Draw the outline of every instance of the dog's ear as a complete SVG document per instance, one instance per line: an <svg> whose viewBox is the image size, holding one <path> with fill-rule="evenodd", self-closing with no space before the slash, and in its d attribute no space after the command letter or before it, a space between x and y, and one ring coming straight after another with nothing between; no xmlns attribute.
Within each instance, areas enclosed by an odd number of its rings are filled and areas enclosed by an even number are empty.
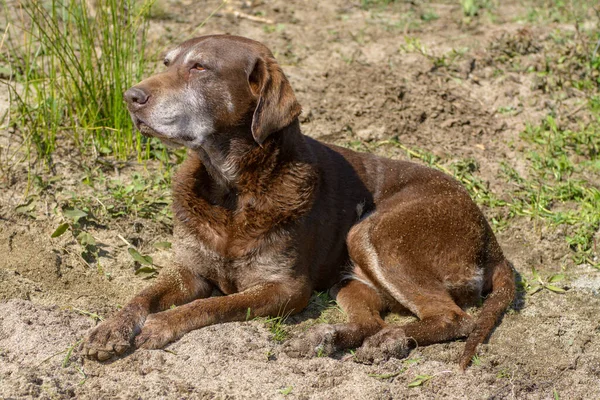
<svg viewBox="0 0 600 400"><path fill-rule="evenodd" d="M269 135L289 125L296 118L301 114L301 106L297 101L291 86L275 59L271 57L264 59L259 57L256 61L252 70L248 78L250 88L253 94L258 97L256 108L253 115L251 130L254 138L258 144L262 144Z"/></svg>

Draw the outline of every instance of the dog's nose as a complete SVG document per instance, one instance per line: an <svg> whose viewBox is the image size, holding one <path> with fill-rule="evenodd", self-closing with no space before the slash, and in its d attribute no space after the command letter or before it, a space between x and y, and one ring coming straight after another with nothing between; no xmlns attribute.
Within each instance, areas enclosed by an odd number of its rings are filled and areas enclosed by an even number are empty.
<svg viewBox="0 0 600 400"><path fill-rule="evenodd" d="M125 92L124 97L127 102L131 105L139 105L137 106L143 105L147 102L150 96L147 92L142 89L138 87L132 87Z"/></svg>

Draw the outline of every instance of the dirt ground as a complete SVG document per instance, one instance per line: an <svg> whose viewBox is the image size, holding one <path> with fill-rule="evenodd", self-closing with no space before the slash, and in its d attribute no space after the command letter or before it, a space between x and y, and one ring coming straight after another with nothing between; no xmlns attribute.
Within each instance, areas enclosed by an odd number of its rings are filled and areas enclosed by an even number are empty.
<svg viewBox="0 0 600 400"><path fill-rule="evenodd" d="M465 343L458 341L415 349L406 360L393 360L377 365L358 364L342 354L332 358L289 359L264 320L222 324L191 332L164 350L139 350L111 362L100 363L83 359L75 347L88 329L96 324L93 314L107 317L149 282L136 275L124 239L153 257L158 266L169 263L170 253L153 247L152 243L170 240L170 223L131 215L86 227L98 242L100 267L81 258L79 244L68 234L52 240L50 236L62 220L52 210L74 195L96 198L95 189L80 184L84 176L79 162L64 157L52 171L40 172L44 177L59 176L38 198L37 208L25 216L14 209L23 202L28 175L23 166L4 184L0 198L0 398L179 398L226 399L251 398L332 399L455 398L600 399L600 272L589 265L572 265L562 229L541 226L525 218L513 218L498 235L502 247L520 274L530 279L533 266L544 276L566 270L565 294L544 290L532 295L521 293L487 343L480 346L477 362L462 374L455 362ZM574 24L567 22L528 23L524 17L530 10L524 1L506 1L487 13L466 21L458 1L424 2L396 2L388 6L362 7L360 1L230 1L199 27L221 1L168 0L160 3L160 13L151 23L149 40L158 51L191 35L226 33L247 36L266 43L280 61L303 107L301 122L305 133L325 141L340 143L372 143L394 137L408 147L427 150L446 162L470 157L479 165L476 174L496 193L507 192L510 184L498 174L502 161L525 173L525 157L519 134L528 123L536 123L551 111L564 116L564 124L575 124L586 118L576 113L581 98L575 95L557 101L538 87L531 74L508 70L500 75L493 55L516 43L520 65L536 65L545 61L544 47L556 31L574 32ZM310 324L323 320L321 298L316 296L309 310L286 321L284 328L292 338ZM133 163L102 171L105 177L128 179L135 173L153 174L152 164L145 168ZM396 158L407 158L406 153L396 147L378 146L370 150ZM411 317L387 316L399 323ZM452 61L438 65L442 54ZM421 376L422 385L408 386ZM496 211L485 208L490 219ZM590 18L589 30L598 22Z"/></svg>

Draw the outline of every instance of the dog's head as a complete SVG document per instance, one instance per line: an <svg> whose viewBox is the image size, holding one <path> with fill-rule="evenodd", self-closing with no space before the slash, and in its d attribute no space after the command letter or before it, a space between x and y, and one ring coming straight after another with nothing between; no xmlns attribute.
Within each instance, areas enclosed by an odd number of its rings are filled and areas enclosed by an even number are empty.
<svg viewBox="0 0 600 400"><path fill-rule="evenodd" d="M246 38L227 35L212 35L189 40L167 53L164 61L166 70L148 78L126 91L124 96L136 127L145 135L157 137L167 143L186 146L193 149L203 146L206 142L219 137L226 140L227 135L244 133L260 144L271 134L282 129L294 121L301 111L290 84L268 48L257 42Z"/></svg>

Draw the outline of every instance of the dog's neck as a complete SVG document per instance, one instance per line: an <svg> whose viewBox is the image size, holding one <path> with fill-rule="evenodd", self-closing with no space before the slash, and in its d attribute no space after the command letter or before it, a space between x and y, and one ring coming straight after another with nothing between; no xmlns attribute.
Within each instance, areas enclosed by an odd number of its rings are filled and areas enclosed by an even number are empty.
<svg viewBox="0 0 600 400"><path fill-rule="evenodd" d="M225 135L215 135L213 140L200 148L196 151L213 183L213 193L218 197L224 197L232 193L251 191L261 184L265 184L277 174L283 164L293 161L302 161L306 154L306 145L300 130L297 118L294 122L281 130L270 135L262 145L258 145L247 132L237 132L227 135L226 139L219 141L219 137L225 137Z"/></svg>

